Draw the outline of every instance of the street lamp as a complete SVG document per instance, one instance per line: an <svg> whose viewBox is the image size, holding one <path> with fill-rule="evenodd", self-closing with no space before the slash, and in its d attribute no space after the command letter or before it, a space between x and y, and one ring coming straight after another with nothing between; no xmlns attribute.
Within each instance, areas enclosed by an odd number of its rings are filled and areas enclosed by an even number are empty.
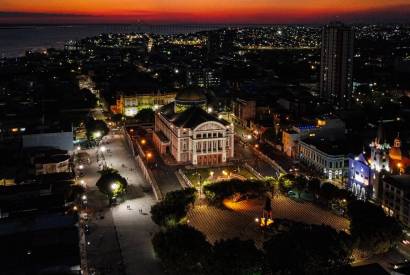
<svg viewBox="0 0 410 275"><path fill-rule="evenodd" d="M150 159L152 157L152 153L150 152L148 152L147 155L147 159Z"/></svg>
<svg viewBox="0 0 410 275"><path fill-rule="evenodd" d="M101 146L100 150L101 152L105 152L106 151L106 147L105 146Z"/></svg>
<svg viewBox="0 0 410 275"><path fill-rule="evenodd" d="M87 196L85 195L84 196L83 194L82 199L84 202L87 198Z"/></svg>
<svg viewBox="0 0 410 275"><path fill-rule="evenodd" d="M249 133L247 136L248 141L249 140L253 139L252 138L252 137Z"/></svg>
<svg viewBox="0 0 410 275"><path fill-rule="evenodd" d="M96 138L100 138L102 135L101 131L98 131L94 133L94 137Z"/></svg>
<svg viewBox="0 0 410 275"><path fill-rule="evenodd" d="M146 140L144 139L142 139L141 142L142 145L145 145L146 144Z"/></svg>
<svg viewBox="0 0 410 275"><path fill-rule="evenodd" d="M208 107L207 109L208 113L210 113L214 110L213 109L212 107Z"/></svg>
<svg viewBox="0 0 410 275"><path fill-rule="evenodd" d="M118 183L112 183L111 186L110 185L112 191L116 191L117 190L119 186Z"/></svg>
<svg viewBox="0 0 410 275"><path fill-rule="evenodd" d="M79 146L77 146L76 150L79 151L81 150L81 147Z"/></svg>
<svg viewBox="0 0 410 275"><path fill-rule="evenodd" d="M85 168L84 167L81 163L81 165L79 165L79 169L81 170Z"/></svg>

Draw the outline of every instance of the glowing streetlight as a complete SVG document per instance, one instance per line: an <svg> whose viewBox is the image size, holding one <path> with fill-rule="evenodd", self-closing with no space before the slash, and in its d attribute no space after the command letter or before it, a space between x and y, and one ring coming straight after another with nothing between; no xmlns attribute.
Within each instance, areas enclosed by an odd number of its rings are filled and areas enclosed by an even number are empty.
<svg viewBox="0 0 410 275"><path fill-rule="evenodd" d="M222 172L224 176L227 176L228 174L228 172L224 170Z"/></svg>
<svg viewBox="0 0 410 275"><path fill-rule="evenodd" d="M106 151L106 147L105 146L101 146L100 150L101 152L105 152Z"/></svg>
<svg viewBox="0 0 410 275"><path fill-rule="evenodd" d="M74 206L73 209L75 211L79 210L78 209L77 206Z"/></svg>
<svg viewBox="0 0 410 275"><path fill-rule="evenodd" d="M247 136L248 141L249 140L253 139L252 138L252 137L249 133Z"/></svg>
<svg viewBox="0 0 410 275"><path fill-rule="evenodd" d="M112 183L110 187L111 187L111 190L116 191L117 190L119 186L118 183Z"/></svg>
<svg viewBox="0 0 410 275"><path fill-rule="evenodd" d="M214 173L214 171L210 171L210 176L213 177Z"/></svg>
<svg viewBox="0 0 410 275"><path fill-rule="evenodd" d="M146 140L144 139L142 139L141 142L142 145L145 145L146 144Z"/></svg>
<svg viewBox="0 0 410 275"><path fill-rule="evenodd" d="M148 152L147 155L147 159L153 158L152 157L152 153Z"/></svg>
<svg viewBox="0 0 410 275"><path fill-rule="evenodd" d="M85 183L85 181L84 180L80 180L80 184L84 185Z"/></svg>
<svg viewBox="0 0 410 275"><path fill-rule="evenodd" d="M81 147L79 146L77 146L76 150L79 151L81 150Z"/></svg>
<svg viewBox="0 0 410 275"><path fill-rule="evenodd" d="M82 165L79 165L79 168L80 170L84 169L84 165L80 164Z"/></svg>
<svg viewBox="0 0 410 275"><path fill-rule="evenodd" d="M101 131L98 131L94 133L94 137L96 138L100 138L102 135Z"/></svg>
<svg viewBox="0 0 410 275"><path fill-rule="evenodd" d="M207 109L208 113L210 113L214 110L213 109L212 107L208 107Z"/></svg>
<svg viewBox="0 0 410 275"><path fill-rule="evenodd" d="M82 200L86 200L87 198L86 194L85 196L84 194L82 197Z"/></svg>

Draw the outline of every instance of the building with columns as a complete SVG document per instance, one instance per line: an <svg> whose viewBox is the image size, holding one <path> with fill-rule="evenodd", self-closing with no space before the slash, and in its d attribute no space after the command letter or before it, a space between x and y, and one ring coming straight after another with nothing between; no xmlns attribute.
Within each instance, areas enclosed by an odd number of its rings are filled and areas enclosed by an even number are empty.
<svg viewBox="0 0 410 275"><path fill-rule="evenodd" d="M215 165L227 162L228 158L233 158L234 154L234 129L232 125L225 121L218 118L212 114L206 111L207 103L206 97L201 89L186 89L177 94L175 101L162 107L156 112L155 119L155 130L153 134L153 140L157 149L160 154L169 154L179 163L183 163L204 166Z"/></svg>

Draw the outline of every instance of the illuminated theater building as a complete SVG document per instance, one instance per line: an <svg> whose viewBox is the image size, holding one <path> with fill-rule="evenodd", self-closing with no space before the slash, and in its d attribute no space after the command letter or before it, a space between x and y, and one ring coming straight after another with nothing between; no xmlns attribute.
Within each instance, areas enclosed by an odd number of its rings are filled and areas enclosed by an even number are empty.
<svg viewBox="0 0 410 275"><path fill-rule="evenodd" d="M207 103L206 97L201 89L186 89L177 94L175 101L162 107L156 112L155 119L155 131L152 138L159 153L172 155L176 162L204 166L216 165L227 162L228 159L234 157L234 130L232 125L225 121L219 119L206 111Z"/></svg>

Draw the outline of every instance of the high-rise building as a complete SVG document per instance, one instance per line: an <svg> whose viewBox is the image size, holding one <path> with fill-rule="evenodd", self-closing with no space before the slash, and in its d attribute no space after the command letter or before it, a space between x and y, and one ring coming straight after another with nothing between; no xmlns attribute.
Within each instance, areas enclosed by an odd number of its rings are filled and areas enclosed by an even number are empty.
<svg viewBox="0 0 410 275"><path fill-rule="evenodd" d="M351 27L345 25L339 22L333 22L323 28L322 35L321 62L320 89L320 95L326 99L338 109L342 109L349 106L353 84L353 53L354 33Z"/></svg>
<svg viewBox="0 0 410 275"><path fill-rule="evenodd" d="M211 31L208 33L207 44L207 49L208 57L212 59L216 57L220 54L227 54L231 53L234 49L235 31L231 29L224 29L222 30L217 30Z"/></svg>

